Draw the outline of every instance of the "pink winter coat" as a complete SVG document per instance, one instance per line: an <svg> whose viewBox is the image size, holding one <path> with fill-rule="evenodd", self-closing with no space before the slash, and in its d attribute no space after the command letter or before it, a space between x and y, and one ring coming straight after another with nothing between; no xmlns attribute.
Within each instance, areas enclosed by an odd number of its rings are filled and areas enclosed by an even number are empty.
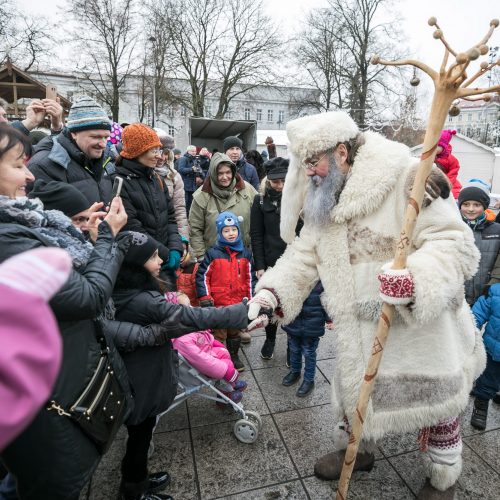
<svg viewBox="0 0 500 500"><path fill-rule="evenodd" d="M229 352L222 343L215 339L209 330L205 330L184 335L172 340L173 347L195 368L201 373L213 379L223 379L229 382L235 381L238 375L230 358Z"/></svg>
<svg viewBox="0 0 500 500"><path fill-rule="evenodd" d="M52 390L61 364L62 354L62 341L56 321L49 305L40 297L14 289L0 283L0 434L0 451L25 429L47 400Z"/></svg>

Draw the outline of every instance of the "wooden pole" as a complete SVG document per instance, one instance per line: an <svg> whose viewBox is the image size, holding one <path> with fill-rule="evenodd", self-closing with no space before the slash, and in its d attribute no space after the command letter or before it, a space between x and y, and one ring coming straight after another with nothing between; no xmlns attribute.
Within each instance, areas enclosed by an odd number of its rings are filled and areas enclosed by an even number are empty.
<svg viewBox="0 0 500 500"><path fill-rule="evenodd" d="M376 55L372 60L373 64L398 65L412 65L419 68L430 76L434 82L435 90L423 145L423 149L415 179L406 210L403 224L393 263L393 269L401 269L405 268L415 226L424 198L426 180L431 171L436 152L437 144L449 109L455 99L488 91L500 92L500 85L490 89L468 89L460 86L466 79L465 70L471 60L485 54L484 45L498 24L497 20L491 21L489 33L481 42L466 53L456 54L456 60L447 70L446 65L450 52L455 54L445 40L435 18L430 18L429 25L438 27L433 37L441 40L445 46L445 53L440 71L436 72L424 64L414 60L394 61L382 61ZM363 431L363 427L369 402L374 386L395 309L393 305L383 303L382 308L372 346L372 350L361 385L357 404L352 420L352 428L336 495L336 500L347 500L348 489Z"/></svg>

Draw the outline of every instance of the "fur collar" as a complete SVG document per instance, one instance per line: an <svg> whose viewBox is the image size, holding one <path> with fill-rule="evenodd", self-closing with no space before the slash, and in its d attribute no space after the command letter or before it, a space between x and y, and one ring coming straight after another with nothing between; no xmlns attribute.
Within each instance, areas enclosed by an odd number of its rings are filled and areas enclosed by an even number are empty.
<svg viewBox="0 0 500 500"><path fill-rule="evenodd" d="M331 212L332 220L337 223L341 223L359 216L364 216L377 210L388 195L393 189L401 175L406 172L409 165L410 156L408 147L402 144L387 139L377 133L371 132L365 132L365 138L366 142L359 150L352 167L351 173L341 194L338 203Z"/></svg>

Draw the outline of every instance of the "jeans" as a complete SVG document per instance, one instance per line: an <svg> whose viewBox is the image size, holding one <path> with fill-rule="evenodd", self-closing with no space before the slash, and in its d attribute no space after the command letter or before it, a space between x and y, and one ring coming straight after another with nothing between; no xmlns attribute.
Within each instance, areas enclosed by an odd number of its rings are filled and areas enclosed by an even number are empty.
<svg viewBox="0 0 500 500"><path fill-rule="evenodd" d="M487 352L487 362L485 370L476 381L476 384L473 390L473 395L479 399L488 400L492 399L500 389L500 362L493 360L491 356Z"/></svg>
<svg viewBox="0 0 500 500"><path fill-rule="evenodd" d="M302 364L302 355L304 358L304 381L314 381L316 366L316 353L319 342L319 337L301 337L290 335L288 335L288 345L290 352L290 368L292 372L299 373L301 372Z"/></svg>

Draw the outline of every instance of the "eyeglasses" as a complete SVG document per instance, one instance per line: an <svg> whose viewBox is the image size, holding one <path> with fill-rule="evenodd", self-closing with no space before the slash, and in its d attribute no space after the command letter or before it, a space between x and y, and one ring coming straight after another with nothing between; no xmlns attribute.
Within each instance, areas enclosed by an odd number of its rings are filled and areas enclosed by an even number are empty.
<svg viewBox="0 0 500 500"><path fill-rule="evenodd" d="M305 162L306 169L309 169L315 171L318 165L323 159L327 154L326 152L322 157L315 161L309 162Z"/></svg>
<svg viewBox="0 0 500 500"><path fill-rule="evenodd" d="M150 153L155 156L163 154L163 149L153 149L149 150Z"/></svg>

